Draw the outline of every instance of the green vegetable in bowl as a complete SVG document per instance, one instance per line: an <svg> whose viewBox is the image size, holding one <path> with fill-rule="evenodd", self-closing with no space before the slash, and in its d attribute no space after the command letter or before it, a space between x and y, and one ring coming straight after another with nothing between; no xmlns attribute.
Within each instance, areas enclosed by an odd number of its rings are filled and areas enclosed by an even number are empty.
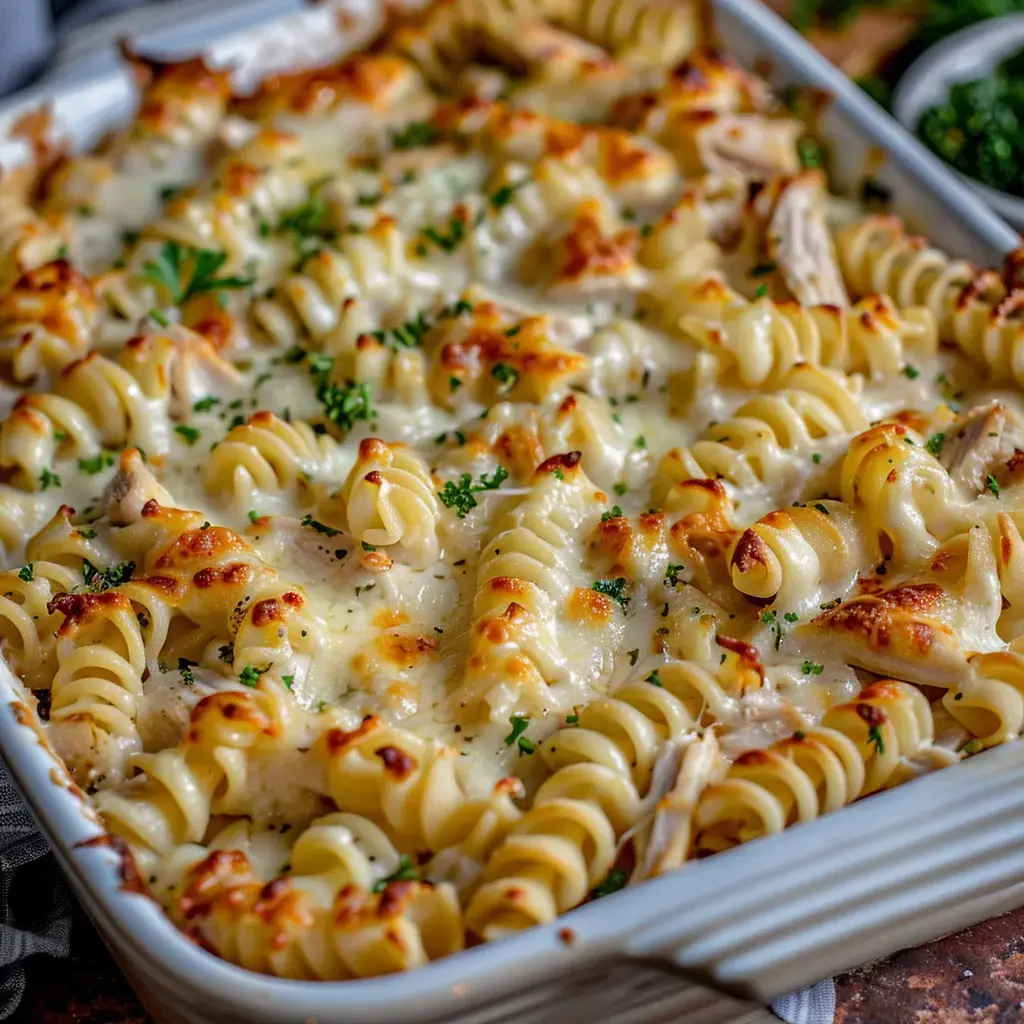
<svg viewBox="0 0 1024 1024"><path fill-rule="evenodd" d="M1005 60L986 77L956 84L952 87L945 103L927 108L918 123L918 134L931 149L959 171L989 186L1024 198L1024 49Z"/></svg>

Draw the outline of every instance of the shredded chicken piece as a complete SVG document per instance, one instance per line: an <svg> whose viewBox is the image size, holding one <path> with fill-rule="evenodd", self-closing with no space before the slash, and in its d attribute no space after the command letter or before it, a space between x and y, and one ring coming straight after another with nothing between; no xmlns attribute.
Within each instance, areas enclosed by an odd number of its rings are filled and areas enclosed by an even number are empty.
<svg viewBox="0 0 1024 1024"><path fill-rule="evenodd" d="M769 120L760 115L741 115L728 114L719 116L698 131L697 147L703 169L710 173L739 174L746 178L762 180L778 174L792 173L797 169L795 143L801 129L799 122L784 120Z"/></svg>
<svg viewBox="0 0 1024 1024"><path fill-rule="evenodd" d="M983 492L989 475L995 467L1008 461L1018 452L1024 451L1024 418L1000 402L995 402L969 410L958 422L945 431L945 439L940 454L940 460L956 484L973 495Z"/></svg>
<svg viewBox="0 0 1024 1024"><path fill-rule="evenodd" d="M111 524L124 526L140 521L143 507L149 500L154 499L163 507L174 507L174 498L156 479L142 460L141 452L131 447L122 453L119 470L107 485L103 498Z"/></svg>
<svg viewBox="0 0 1024 1024"><path fill-rule="evenodd" d="M779 188L765 190L765 200L774 199L767 221L767 251L790 294L803 305L822 305L847 306L849 302L839 268L834 244L826 224L824 183L819 173L809 172L782 181Z"/></svg>
<svg viewBox="0 0 1024 1024"><path fill-rule="evenodd" d="M701 795L710 784L724 777L729 765L722 756L714 729L708 729L700 739L693 739L683 751L674 785L658 802L631 881L637 881L658 875L681 866L688 858L693 841L693 816Z"/></svg>

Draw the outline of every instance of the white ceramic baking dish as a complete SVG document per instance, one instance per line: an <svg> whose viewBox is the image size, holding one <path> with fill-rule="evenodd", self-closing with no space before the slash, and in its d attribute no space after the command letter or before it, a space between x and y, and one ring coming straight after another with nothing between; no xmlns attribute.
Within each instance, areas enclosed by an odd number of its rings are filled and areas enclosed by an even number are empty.
<svg viewBox="0 0 1024 1024"><path fill-rule="evenodd" d="M1024 903L1024 742L997 749L767 840L758 841L586 906L509 940L473 949L415 972L378 979L332 983L294 982L251 974L202 951L178 934L155 903L123 884L120 857L100 841L100 826L41 739L12 675L0 665L0 750L79 895L157 1020L200 1024L460 1021L465 1024L582 1019L608 1021L685 1020L694 1024L762 1019L761 1012L722 994L761 1002L820 978ZM834 176L852 183L868 170L893 192L896 209L957 254L995 265L1019 239L948 170L756 0L715 0L713 14L719 44L778 84L799 83L823 89L834 97L821 127L836 146ZM58 120L81 145L126 114L131 104L124 78L114 75L48 92ZM23 98L0 110L0 137L26 105Z"/></svg>

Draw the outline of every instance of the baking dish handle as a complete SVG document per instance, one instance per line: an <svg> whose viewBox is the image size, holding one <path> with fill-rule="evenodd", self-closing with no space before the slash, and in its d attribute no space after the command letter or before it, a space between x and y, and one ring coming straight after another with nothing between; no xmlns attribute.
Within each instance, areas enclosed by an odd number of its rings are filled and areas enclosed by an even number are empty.
<svg viewBox="0 0 1024 1024"><path fill-rule="evenodd" d="M1014 743L857 803L817 822L812 830L797 825L779 835L742 846L700 863L699 870L681 869L642 886L646 896L639 923L629 931L622 950L631 957L667 961L688 976L739 996L765 1001L829 975L1024 904L1024 743ZM757 878L757 884L735 885L739 878Z"/></svg>

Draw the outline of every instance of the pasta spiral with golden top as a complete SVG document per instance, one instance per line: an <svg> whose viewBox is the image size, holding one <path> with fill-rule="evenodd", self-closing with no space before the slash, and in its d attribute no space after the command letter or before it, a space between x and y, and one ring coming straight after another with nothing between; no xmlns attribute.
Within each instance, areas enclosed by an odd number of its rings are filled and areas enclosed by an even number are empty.
<svg viewBox="0 0 1024 1024"><path fill-rule="evenodd" d="M85 355L90 349L98 320L99 307L88 281L65 261L61 260L30 271L18 279L11 290L0 297L0 359L10 363L14 379L24 382L44 372L56 372Z"/></svg>
<svg viewBox="0 0 1024 1024"><path fill-rule="evenodd" d="M426 468L416 454L397 444L388 444L376 438L367 438L360 443L358 458L342 488L341 495L349 531L365 544L397 551L413 568L423 568L436 562L440 549L437 528L440 518L440 504Z"/></svg>
<svg viewBox="0 0 1024 1024"><path fill-rule="evenodd" d="M723 780L706 787L697 804L694 823L696 852L712 853L777 832L799 821L808 821L880 789L896 785L916 773L910 763L915 757L923 759L923 768L940 767L958 760L954 752L933 750L934 726L928 702L915 687L902 682L880 681L863 690L855 702L834 707L823 716L822 725L776 743L766 749L749 751L735 760Z"/></svg>

